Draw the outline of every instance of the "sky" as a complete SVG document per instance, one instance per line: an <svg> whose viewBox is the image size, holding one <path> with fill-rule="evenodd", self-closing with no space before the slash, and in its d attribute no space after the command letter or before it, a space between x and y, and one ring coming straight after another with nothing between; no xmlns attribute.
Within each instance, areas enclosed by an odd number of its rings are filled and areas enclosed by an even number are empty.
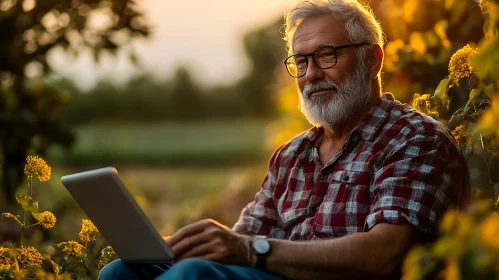
<svg viewBox="0 0 499 280"><path fill-rule="evenodd" d="M159 78L169 78L179 65L187 65L194 75L194 79L205 85L230 84L244 75L248 65L242 45L242 37L247 31L267 25L279 17L283 18L285 12L293 8L298 0L197 0L185 1L163 0L139 0L152 28L152 35L148 39L134 42L133 46L137 53L140 63L140 70L133 66L124 54L119 55L115 58L104 57L97 66L89 53L80 54L76 59L70 57L58 50L49 56L49 60L56 73L73 79L77 85L85 89L93 87L97 81L102 79L111 80L119 84L137 73L143 72L150 72Z"/></svg>

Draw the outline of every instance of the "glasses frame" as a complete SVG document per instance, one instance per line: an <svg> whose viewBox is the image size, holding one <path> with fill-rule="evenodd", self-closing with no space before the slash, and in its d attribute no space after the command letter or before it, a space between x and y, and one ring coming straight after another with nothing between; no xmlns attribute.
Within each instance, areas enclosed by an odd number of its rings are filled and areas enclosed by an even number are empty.
<svg viewBox="0 0 499 280"><path fill-rule="evenodd" d="M308 57L312 57L312 59L315 65L320 69L328 69L334 67L337 63L338 58L337 55L337 50L346 48L357 47L363 46L372 45L371 43L358 43L356 44L350 44L338 46L324 46L320 47L313 52L308 54L296 54L289 56L284 60L284 64L286 69L288 73L291 77L298 78L302 77L306 74L308 69L309 63ZM335 54L335 62L332 66L324 67L320 67L317 63L315 59L315 54L317 51L325 49L326 48L333 49ZM297 57L297 56L301 57L305 57L306 64L306 68L305 72L301 75L292 75L288 67L287 61L291 58Z"/></svg>

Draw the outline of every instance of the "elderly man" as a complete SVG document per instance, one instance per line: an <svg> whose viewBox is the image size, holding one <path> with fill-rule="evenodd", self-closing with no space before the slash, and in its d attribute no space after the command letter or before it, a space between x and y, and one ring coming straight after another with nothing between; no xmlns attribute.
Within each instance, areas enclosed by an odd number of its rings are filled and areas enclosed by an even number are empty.
<svg viewBox="0 0 499 280"><path fill-rule="evenodd" d="M149 279L143 276L159 279L311 279L377 278L399 277L401 264L407 251L416 243L434 239L437 223L446 209L464 206L469 198L468 170L452 136L441 124L409 107L394 100L392 94L382 94L380 75L383 59L381 28L370 10L355 1L344 0L316 1L300 2L295 9L287 14L286 34L290 55L284 62L290 75L296 79L300 92L300 108L314 127L292 139L276 150L270 160L269 169L254 200L245 207L232 230L212 220L205 220L183 227L166 241L176 256L176 263L165 272L155 271L152 267L127 265L120 261L113 262L101 272L101 279Z"/></svg>

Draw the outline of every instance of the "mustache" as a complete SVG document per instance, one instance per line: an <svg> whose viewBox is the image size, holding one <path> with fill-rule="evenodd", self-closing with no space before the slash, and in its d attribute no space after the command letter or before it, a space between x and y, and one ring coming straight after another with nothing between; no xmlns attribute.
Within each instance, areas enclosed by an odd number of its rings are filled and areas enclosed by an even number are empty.
<svg viewBox="0 0 499 280"><path fill-rule="evenodd" d="M302 92L302 94L305 98L309 98L312 94L319 91L328 90L336 90L338 93L341 89L339 85L333 81L319 81L315 82L312 82L308 84L306 84Z"/></svg>

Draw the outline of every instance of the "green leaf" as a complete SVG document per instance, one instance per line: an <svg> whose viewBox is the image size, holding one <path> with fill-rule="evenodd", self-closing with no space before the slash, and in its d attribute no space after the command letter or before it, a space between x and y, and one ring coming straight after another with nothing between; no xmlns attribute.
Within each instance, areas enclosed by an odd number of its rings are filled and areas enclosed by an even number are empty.
<svg viewBox="0 0 499 280"><path fill-rule="evenodd" d="M481 90L479 89L475 89L471 90L471 91L469 95L469 98L472 99L477 95L480 94Z"/></svg>
<svg viewBox="0 0 499 280"><path fill-rule="evenodd" d="M434 96L441 100L442 104L447 108L449 104L450 101L447 93L449 88L449 85L452 79L453 78L449 77L448 78L441 80L440 84L439 85L435 91Z"/></svg>
<svg viewBox="0 0 499 280"><path fill-rule="evenodd" d="M45 256L45 260L49 261L52 265L54 276L56 276L56 280L60 272L61 268L58 264L51 260L51 258L49 254L46 254Z"/></svg>
<svg viewBox="0 0 499 280"><path fill-rule="evenodd" d="M21 205L24 210L29 212L36 213L38 212L38 202L32 199L32 197L27 195L23 195L17 194L16 197L17 202Z"/></svg>
<svg viewBox="0 0 499 280"><path fill-rule="evenodd" d="M464 109L466 110L469 107L475 111L478 110L479 106L484 104L487 103L490 105L490 101L488 97L483 91L479 90L478 93L471 97L470 98L466 104Z"/></svg>
<svg viewBox="0 0 499 280"><path fill-rule="evenodd" d="M497 51L499 48L499 37L494 37L493 39L484 41L479 48L479 53L470 57L471 64L473 68L477 73L479 78L483 81L487 76L492 75L492 77L497 77L499 74L499 52Z"/></svg>
<svg viewBox="0 0 499 280"><path fill-rule="evenodd" d="M106 248L102 249L101 254L101 256L99 260L98 267L101 268L108 264L112 259L113 255L115 255L115 253L111 246L107 246Z"/></svg>
<svg viewBox="0 0 499 280"><path fill-rule="evenodd" d="M5 212L1 214L0 219L7 219L9 218L15 220L22 228L22 224L18 218L14 215L10 213L5 213Z"/></svg>

